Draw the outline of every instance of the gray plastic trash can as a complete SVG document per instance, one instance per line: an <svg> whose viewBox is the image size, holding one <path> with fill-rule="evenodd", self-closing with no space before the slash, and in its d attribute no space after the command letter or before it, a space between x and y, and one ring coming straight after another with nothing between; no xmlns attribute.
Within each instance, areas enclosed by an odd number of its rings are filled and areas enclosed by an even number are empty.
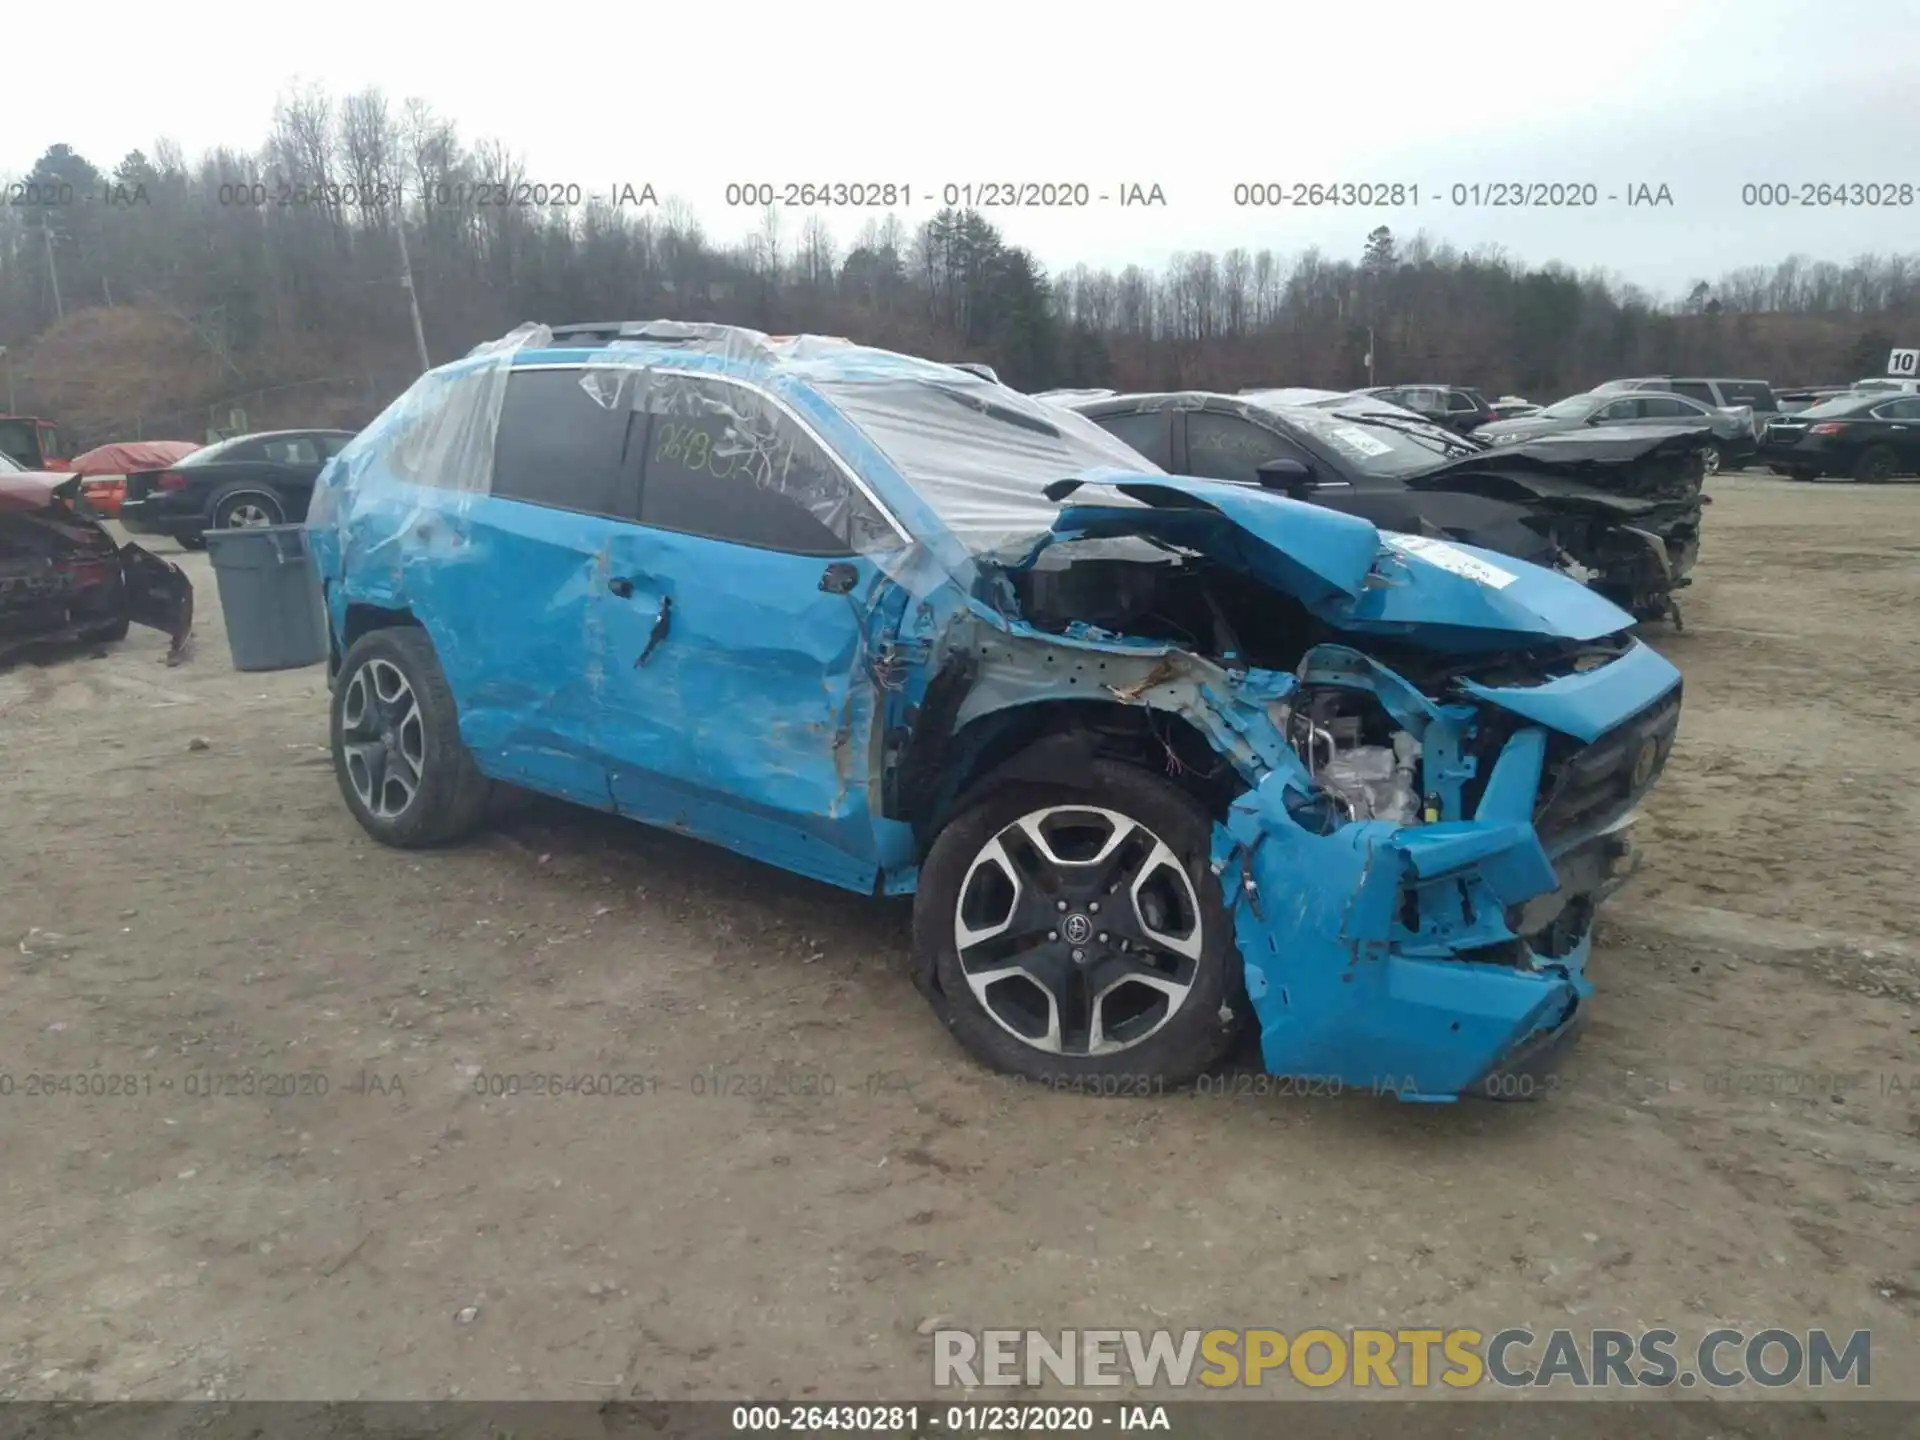
<svg viewBox="0 0 1920 1440"><path fill-rule="evenodd" d="M305 525L290 524L205 531L207 549L216 577L233 665L240 671L266 671L306 667L326 660L328 640L317 575L306 545Z"/></svg>

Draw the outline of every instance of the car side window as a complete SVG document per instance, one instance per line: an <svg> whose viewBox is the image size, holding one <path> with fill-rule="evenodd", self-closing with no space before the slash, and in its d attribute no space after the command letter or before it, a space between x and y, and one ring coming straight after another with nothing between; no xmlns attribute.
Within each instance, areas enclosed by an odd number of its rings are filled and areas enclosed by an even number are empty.
<svg viewBox="0 0 1920 1440"><path fill-rule="evenodd" d="M1197 476L1251 484L1258 483L1258 469L1263 464L1276 459L1307 459L1300 450L1276 433L1238 416L1205 410L1187 413L1188 471Z"/></svg>
<svg viewBox="0 0 1920 1440"><path fill-rule="evenodd" d="M763 549L810 556L837 557L881 549L894 537L892 527L834 460L783 408L753 391L713 377L662 374L649 384L646 406L650 418L639 515L642 524Z"/></svg>
<svg viewBox="0 0 1920 1440"><path fill-rule="evenodd" d="M318 446L311 437L303 437L264 442L263 448L267 459L279 463L299 465L319 463L322 457Z"/></svg>
<svg viewBox="0 0 1920 1440"><path fill-rule="evenodd" d="M1697 407L1688 404L1678 397L1670 396L1649 396L1640 401L1642 418L1697 418L1700 413Z"/></svg>
<svg viewBox="0 0 1920 1440"><path fill-rule="evenodd" d="M324 457L329 459L339 454L354 437L349 435L330 435L321 438L321 448Z"/></svg>
<svg viewBox="0 0 1920 1440"><path fill-rule="evenodd" d="M1615 422L1632 420L1640 416L1642 401L1638 398L1623 398L1611 402L1600 409L1593 418L1602 422Z"/></svg>
<svg viewBox="0 0 1920 1440"><path fill-rule="evenodd" d="M1876 407L1872 413L1876 418L1900 421L1920 420L1920 398L1908 398L1890 402Z"/></svg>
<svg viewBox="0 0 1920 1440"><path fill-rule="evenodd" d="M634 514L630 478L636 471L627 458L628 434L645 430L629 405L605 406L583 384L583 372L577 368L525 367L510 371L497 429L492 486L493 496L589 514L629 518Z"/></svg>
<svg viewBox="0 0 1920 1440"><path fill-rule="evenodd" d="M1454 413L1467 413L1477 411L1480 407L1472 397L1461 391L1449 391L1448 396L1448 409Z"/></svg>
<svg viewBox="0 0 1920 1440"><path fill-rule="evenodd" d="M1168 411L1152 411L1104 415L1091 418L1110 434L1163 469L1171 469L1173 463L1171 451L1171 429Z"/></svg>
<svg viewBox="0 0 1920 1440"><path fill-rule="evenodd" d="M1704 382L1674 381L1671 388L1674 392L1710 406L1716 406L1719 402L1712 387Z"/></svg>

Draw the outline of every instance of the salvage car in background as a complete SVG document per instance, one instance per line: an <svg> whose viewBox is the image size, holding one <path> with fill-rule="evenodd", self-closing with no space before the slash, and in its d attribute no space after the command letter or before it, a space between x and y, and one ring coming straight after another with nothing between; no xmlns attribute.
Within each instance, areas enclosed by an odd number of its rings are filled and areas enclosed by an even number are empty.
<svg viewBox="0 0 1920 1440"><path fill-rule="evenodd" d="M1842 395L1773 421L1764 436L1759 457L1773 472L1804 480L1842 476L1867 483L1882 483L1900 475L1920 474L1920 395L1871 392Z"/></svg>
<svg viewBox="0 0 1920 1440"><path fill-rule="evenodd" d="M1735 459L1750 459L1757 449L1750 409L1723 410L1678 394L1596 391L1570 397L1529 415L1497 421L1474 432L1475 437L1497 447L1590 427L1644 427L1664 429L1693 424L1712 433L1703 453L1706 472L1710 476Z"/></svg>
<svg viewBox="0 0 1920 1440"><path fill-rule="evenodd" d="M0 456L0 664L15 658L22 650L51 643L117 641L125 636L133 622L159 629L171 636L173 657L181 656L192 622L194 592L181 569L133 544L118 544L100 522L78 509L81 478L58 473L26 471Z"/></svg>
<svg viewBox="0 0 1920 1440"><path fill-rule="evenodd" d="M197 443L184 441L132 441L99 446L73 458L70 472L83 477L82 498L87 511L104 518L118 518L125 493L125 478L129 473L172 465L200 448Z"/></svg>
<svg viewBox="0 0 1920 1440"><path fill-rule="evenodd" d="M656 323L520 331L421 378L323 472L308 525L334 644L330 735L343 800L367 834L396 847L451 841L482 824L490 781L507 781L675 829L863 895L915 895L914 974L952 1033L988 1065L1053 1082L1179 1084L1217 1063L1251 1019L1271 1071L1438 1101L1502 1088L1513 1067L1541 1065L1585 1012L1594 908L1628 873L1630 815L1667 761L1681 704L1679 672L1630 633L1631 617L1566 576L1243 486L1162 473L1086 420L951 367L876 350L715 326Z"/></svg>
<svg viewBox="0 0 1920 1440"><path fill-rule="evenodd" d="M1598 590L1642 619L1680 618L1674 593L1687 585L1699 544L1706 435L1693 429L1582 429L1573 444L1560 437L1494 449L1364 395L1298 406L1270 403L1264 394L1230 396L1176 391L1085 402L1073 407L1161 467L1181 473L1282 490L1294 497L1363 517L1382 528L1462 541L1560 570Z"/></svg>
<svg viewBox="0 0 1920 1440"><path fill-rule="evenodd" d="M171 465L129 473L119 519L131 532L169 536L188 549L202 548L206 530L254 527L304 520L314 483L323 465L353 438L353 432L342 430L295 430L258 433L236 437L197 450Z"/></svg>

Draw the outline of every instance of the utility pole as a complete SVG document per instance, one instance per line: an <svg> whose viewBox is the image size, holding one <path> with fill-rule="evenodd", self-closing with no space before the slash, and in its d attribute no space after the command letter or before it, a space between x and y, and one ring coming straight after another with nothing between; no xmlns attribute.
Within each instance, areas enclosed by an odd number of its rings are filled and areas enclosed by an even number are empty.
<svg viewBox="0 0 1920 1440"><path fill-rule="evenodd" d="M403 285L406 290L419 362L423 374L431 368L407 245L403 192L396 186L395 217Z"/></svg>
<svg viewBox="0 0 1920 1440"><path fill-rule="evenodd" d="M56 319L64 320L64 309L61 294L49 217L43 216L42 230L56 310Z"/></svg>
<svg viewBox="0 0 1920 1440"><path fill-rule="evenodd" d="M1368 374L1368 383L1370 388L1376 384L1375 345L1375 335L1373 327L1368 327L1368 333L1367 351L1365 358Z"/></svg>

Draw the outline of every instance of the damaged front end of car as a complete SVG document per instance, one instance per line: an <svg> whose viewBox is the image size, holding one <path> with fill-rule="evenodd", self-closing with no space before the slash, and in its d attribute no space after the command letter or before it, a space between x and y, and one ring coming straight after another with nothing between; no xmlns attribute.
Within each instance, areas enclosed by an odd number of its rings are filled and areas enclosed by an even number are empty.
<svg viewBox="0 0 1920 1440"><path fill-rule="evenodd" d="M170 638L169 662L184 658L193 620L193 589L182 569L132 543L121 544L81 506L82 477L18 473L0 476L0 661L36 646L118 639L133 623L161 630Z"/></svg>
<svg viewBox="0 0 1920 1440"><path fill-rule="evenodd" d="M1042 705L1058 717L1038 746L1029 732L1011 765L1056 778L1104 746L1134 744L1215 814L1211 860L1244 968L1244 986L1269 1072L1423 1101L1523 1094L1584 1016L1595 909L1630 876L1633 810L1664 768L1678 724L1679 672L1628 632L1632 619L1594 592L1545 569L1430 538L1389 534L1358 518L1217 482L1161 476L1067 480L1048 492L1066 503L1050 537L1003 573L1005 600L925 621L932 646L899 696L889 770L898 787L971 772L979 752ZM894 794L889 810L940 812L938 795Z"/></svg>
<svg viewBox="0 0 1920 1440"><path fill-rule="evenodd" d="M1680 621L1677 592L1687 587L1700 548L1707 449L1714 438L1710 430L1677 426L1652 428L1601 428L1548 436L1452 462L1409 480L1409 488L1425 496L1471 495L1521 506L1527 525L1558 551L1561 571L1592 586L1638 619Z"/></svg>

